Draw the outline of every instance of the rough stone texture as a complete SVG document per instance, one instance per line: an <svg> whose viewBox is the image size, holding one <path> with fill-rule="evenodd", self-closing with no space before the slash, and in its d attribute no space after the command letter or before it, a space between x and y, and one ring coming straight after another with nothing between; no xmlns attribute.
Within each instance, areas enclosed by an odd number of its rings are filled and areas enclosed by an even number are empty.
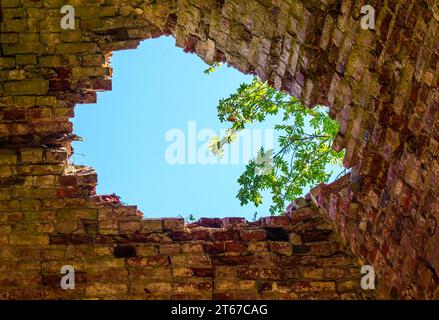
<svg viewBox="0 0 439 320"><path fill-rule="evenodd" d="M361 30L360 25L360 8L366 1L342 0L185 0L163 1L73 0L68 2L76 8L76 30L61 30L60 25L62 1L1 0L0 29L0 298L285 298L358 298L375 297L359 290L359 265L366 263L374 266L377 272L377 298L439 298L439 203L436 185L439 173L439 114L439 0L401 0L369 1L376 9L376 30ZM308 105L322 104L330 106L331 114L340 122L340 131L333 148L346 150L344 165L353 171L329 186L319 186L310 193L306 205L280 217L264 218L254 224L239 219L206 220L187 226L175 219L143 220L135 207L123 206L115 196L99 196L95 194L96 175L91 169L69 165L67 157L71 154L72 124L75 104L96 102L96 92L111 89L111 68L108 63L111 51L135 48L141 40L171 34L176 40L176 45L208 62L225 61L242 72L256 74L276 87L297 96ZM77 290L59 289L60 267L69 263L77 269Z"/></svg>
<svg viewBox="0 0 439 320"><path fill-rule="evenodd" d="M18 211L10 201L10 209L2 214L2 227L7 227L0 251L2 269L0 298L49 298L208 299L309 299L317 298L336 299L351 299L373 297L373 293L363 293L359 286L359 268L353 255L341 246L332 228L312 205L296 210L297 215L261 219L257 222L249 223L240 218L202 219L196 223L185 226L182 219L171 218L155 219L142 219L135 207L123 206L116 201L99 197L91 197L86 200L82 198L47 199L39 211ZM76 290L60 290L61 265L72 265L76 271Z"/></svg>

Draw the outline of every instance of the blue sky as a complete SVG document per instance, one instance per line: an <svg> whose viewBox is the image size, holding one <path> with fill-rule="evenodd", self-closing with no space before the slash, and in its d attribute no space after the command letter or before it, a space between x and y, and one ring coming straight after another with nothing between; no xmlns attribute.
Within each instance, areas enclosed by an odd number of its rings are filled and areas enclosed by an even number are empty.
<svg viewBox="0 0 439 320"><path fill-rule="evenodd" d="M250 205L241 207L236 195L239 186L236 181L246 166L241 158L238 164L200 164L195 155L195 164L188 164L194 160L193 151L204 154L200 148L207 143L209 133L213 132L220 136L220 129L227 129L229 124L218 121L216 107L220 99L229 96L242 82L250 82L253 77L244 75L231 68L223 67L209 76L202 72L208 67L197 55L183 53L181 49L175 47L175 40L169 36L142 42L138 49L114 52L111 61L113 69L113 88L111 92L98 93L98 104L76 105L73 131L85 140L74 143L75 153L72 159L74 163L92 166L98 173L98 194L116 193L126 204L137 205L146 217L169 217L181 215L186 218L190 213L197 217L214 217L237 216L251 219L256 210L261 217L269 215L268 209L271 202L267 192L264 205L256 208ZM170 164L165 152L177 141L176 133L182 136L185 164ZM266 129L271 129L275 122L275 118L264 123L251 126L254 131L260 130L263 143ZM191 136L195 126L200 141L195 141ZM254 153L258 146L253 142Z"/></svg>

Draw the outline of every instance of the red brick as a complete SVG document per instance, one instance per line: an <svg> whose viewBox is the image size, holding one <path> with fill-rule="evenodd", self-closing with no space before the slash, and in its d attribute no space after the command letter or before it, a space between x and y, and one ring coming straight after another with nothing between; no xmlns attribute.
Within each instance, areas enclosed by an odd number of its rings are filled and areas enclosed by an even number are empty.
<svg viewBox="0 0 439 320"><path fill-rule="evenodd" d="M265 239L266 234L265 230L242 230L240 233L241 236L243 240L248 241L264 241Z"/></svg>

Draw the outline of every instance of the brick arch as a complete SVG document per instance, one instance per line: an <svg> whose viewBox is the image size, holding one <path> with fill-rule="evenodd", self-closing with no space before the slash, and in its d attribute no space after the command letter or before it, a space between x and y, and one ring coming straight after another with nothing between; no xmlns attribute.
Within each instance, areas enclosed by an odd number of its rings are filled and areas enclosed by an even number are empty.
<svg viewBox="0 0 439 320"><path fill-rule="evenodd" d="M10 275L0 280L2 298L26 297L171 298L230 298L243 297L266 298L365 298L359 287L359 264L370 263L377 269L379 297L406 298L437 298L439 255L438 203L435 182L439 171L437 124L439 56L438 1L371 1L377 12L376 31L362 30L359 25L361 1L242 1L223 0L201 1L104 1L84 5L84 1L73 1L77 16L77 30L61 30L59 25L61 1L29 1L3 0L2 5L1 33L0 136L1 195L0 216L3 233L0 237L0 257ZM277 88L295 95L308 105L326 104L340 123L340 131L333 148L346 150L345 167L353 167L352 173L328 186L317 186L306 198L290 206L286 215L250 223L238 219L204 220L187 227L178 219L141 219L135 207L123 206L116 197L95 195L96 175L90 168L72 167L68 163L75 103L95 102L97 91L111 89L111 70L107 58L111 51L135 48L141 40L171 34L185 51L195 53L207 62L224 61L244 73L254 73ZM70 292L58 289L60 265L69 262L78 269L80 289ZM99 276L98 269L108 273Z"/></svg>

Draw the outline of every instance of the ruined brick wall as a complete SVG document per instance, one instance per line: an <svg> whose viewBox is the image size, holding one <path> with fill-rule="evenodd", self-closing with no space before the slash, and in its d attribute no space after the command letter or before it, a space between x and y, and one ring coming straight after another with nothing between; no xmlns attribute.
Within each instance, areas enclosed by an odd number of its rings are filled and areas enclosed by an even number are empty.
<svg viewBox="0 0 439 320"><path fill-rule="evenodd" d="M359 263L371 263L377 270L379 297L406 298L438 298L439 253L438 202L435 184L439 170L437 159L438 145L439 4L437 0L370 1L377 11L376 30L362 30L359 24L362 1L340 0L242 1L238 0L112 1L68 1L76 10L76 30L62 30L60 9L66 1L2 0L0 32L0 269L0 298L93 298L365 298L359 287ZM74 104L96 102L96 91L111 90L110 51L135 48L140 40L171 34L185 51L195 53L207 62L225 61L242 72L256 74L279 89L286 90L311 106L317 103L328 105L340 124L340 132L334 146L337 150L346 149L345 166L353 169L351 174L330 186L321 186L313 190L305 207L281 217L261 219L258 223L245 223L241 220L204 220L185 228L180 220L143 220L136 208L121 205L115 197L95 195L96 175L91 169L69 165ZM78 290L59 289L60 269L65 263L76 267Z"/></svg>

